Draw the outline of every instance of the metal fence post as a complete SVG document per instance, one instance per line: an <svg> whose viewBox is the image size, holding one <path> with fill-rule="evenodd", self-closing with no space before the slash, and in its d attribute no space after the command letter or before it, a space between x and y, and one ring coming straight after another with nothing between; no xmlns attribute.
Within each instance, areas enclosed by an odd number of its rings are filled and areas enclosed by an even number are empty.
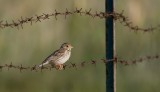
<svg viewBox="0 0 160 92"><path fill-rule="evenodd" d="M113 59L114 57L115 51L114 53L115 49L115 35L114 35L115 33L114 28L114 24L113 17L110 17L106 19L106 26L105 24L106 28L106 58L109 59ZM106 92L116 92L116 63L114 62L108 62L106 65ZM105 11L108 12L113 12L114 10L114 0L105 0Z"/></svg>

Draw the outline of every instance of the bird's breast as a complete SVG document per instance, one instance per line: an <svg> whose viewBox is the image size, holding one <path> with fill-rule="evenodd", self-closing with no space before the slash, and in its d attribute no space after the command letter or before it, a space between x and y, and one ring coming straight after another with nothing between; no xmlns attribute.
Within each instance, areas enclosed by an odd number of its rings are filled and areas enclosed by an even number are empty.
<svg viewBox="0 0 160 92"><path fill-rule="evenodd" d="M56 61L55 64L63 64L68 60L69 60L71 53L71 52L66 51L65 54Z"/></svg>

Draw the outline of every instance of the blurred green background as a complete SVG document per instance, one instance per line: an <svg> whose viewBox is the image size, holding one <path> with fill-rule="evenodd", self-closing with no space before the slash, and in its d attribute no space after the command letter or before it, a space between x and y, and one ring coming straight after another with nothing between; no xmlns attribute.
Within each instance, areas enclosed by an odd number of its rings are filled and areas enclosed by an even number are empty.
<svg viewBox="0 0 160 92"><path fill-rule="evenodd" d="M15 28L6 28L0 30L0 65L7 64L11 62L16 65L22 64L26 66L32 66L36 64L40 64L47 56L55 50L59 48L62 43L66 42L70 42L74 47L72 51L72 56L67 63L72 62L76 63L93 59L99 59L105 57L105 23L104 19L95 18L95 19L86 16L72 15L66 18L65 20L64 16L57 16L58 20L52 19L47 20L40 23L33 23L32 27L30 24L25 24L23 29L18 30ZM62 71L58 71L54 70L50 71L38 72L24 71L21 73L18 71L13 69L8 71L5 68L0 74L0 92L105 92L105 65L99 63L96 67L92 66L88 66L77 70L73 69ZM19 19L21 16L26 17L37 15L44 13L49 13L54 12L55 9L62 12L67 8L67 9L72 11L76 8L81 8L89 10L91 7L93 11L104 11L104 0L45 0L0 0L0 20L8 20L8 22ZM160 78L159 80L160 73L159 60L151 60L154 62L145 62L137 64L138 65L125 66L118 64L117 67L117 92L159 92ZM160 45L159 36L160 32L156 31L149 33L140 32L136 33L131 31L127 28L120 24L121 23L116 22L116 51L117 55L120 59L131 60L142 56L160 54ZM158 0L116 0L115 4L116 6L115 11L120 12L124 10L126 15L135 25L139 25L141 27L147 27L156 26L159 22L159 14L158 10L160 1Z"/></svg>

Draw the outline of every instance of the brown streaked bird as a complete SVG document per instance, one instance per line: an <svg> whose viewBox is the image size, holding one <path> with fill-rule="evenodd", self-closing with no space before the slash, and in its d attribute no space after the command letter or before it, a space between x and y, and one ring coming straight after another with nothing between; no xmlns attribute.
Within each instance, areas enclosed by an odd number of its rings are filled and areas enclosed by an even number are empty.
<svg viewBox="0 0 160 92"><path fill-rule="evenodd" d="M47 57L42 63L42 64L39 65L39 67L46 66L44 65L51 64L51 66L55 67L57 70L62 70L63 69L63 65L68 59L69 61L69 59L71 55L71 50L73 47L71 44L67 43L63 43L60 48Z"/></svg>

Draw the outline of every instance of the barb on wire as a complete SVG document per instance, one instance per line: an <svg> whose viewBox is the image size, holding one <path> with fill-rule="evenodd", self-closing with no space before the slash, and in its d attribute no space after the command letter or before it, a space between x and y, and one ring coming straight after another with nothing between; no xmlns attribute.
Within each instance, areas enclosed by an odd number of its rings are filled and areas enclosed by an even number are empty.
<svg viewBox="0 0 160 92"><path fill-rule="evenodd" d="M160 58L160 56L158 55L154 55L156 56L148 56L142 57L132 60L126 60L120 59L116 57L113 59L109 59L109 60L102 58L104 59L95 60L85 61L77 63L72 63L64 64L63 67L64 70L69 69L76 69L76 70L80 68L88 67L90 65L95 65L95 67L97 63L106 64L109 62L114 62L127 66L136 64L141 63L146 61L150 61L155 60ZM55 67L49 66L43 66L39 68L40 67L36 67L38 66L36 65L30 67L30 66L27 67L23 65L22 64L18 66L19 65L14 65L12 62L9 64L0 65L0 71L4 71L5 69L3 68L7 68L7 70L14 69L16 69L20 71L21 72L24 70L34 71L38 72L37 71L43 72L43 70L47 70L51 71L52 68L56 68Z"/></svg>
<svg viewBox="0 0 160 92"><path fill-rule="evenodd" d="M110 17L114 17L112 18L116 21L118 21L122 24L135 32L141 31L146 32L151 32L155 30L160 30L160 25L155 26L157 27L140 28L139 26L135 25L134 26L132 22L131 22L129 18L124 15L124 10L121 12L120 13L116 12L105 12L99 11L101 12L93 11L92 9L86 10L81 9L83 8L77 9L77 8L73 11L69 11L66 7L66 11L64 12L60 12L56 10L52 13L50 14L44 13L40 15L36 15L31 17L24 18L21 16L20 20L15 21L14 19L12 22L13 23L8 23L7 20L4 24L3 20L0 20L0 29L6 28L8 27L15 28L15 26L18 30L20 25L23 30L23 25L26 24L28 24L30 21L31 26L34 21L34 23L41 22L44 20L53 19L50 17L54 17L57 21L58 20L57 16L64 16L65 18L66 19L68 15L71 15L78 14L82 16L89 16L93 18L97 18L95 17L102 19L108 18Z"/></svg>
<svg viewBox="0 0 160 92"><path fill-rule="evenodd" d="M67 16L68 15L74 14L72 12L68 11L67 7L66 9L66 12L64 13L65 17L66 20Z"/></svg>

